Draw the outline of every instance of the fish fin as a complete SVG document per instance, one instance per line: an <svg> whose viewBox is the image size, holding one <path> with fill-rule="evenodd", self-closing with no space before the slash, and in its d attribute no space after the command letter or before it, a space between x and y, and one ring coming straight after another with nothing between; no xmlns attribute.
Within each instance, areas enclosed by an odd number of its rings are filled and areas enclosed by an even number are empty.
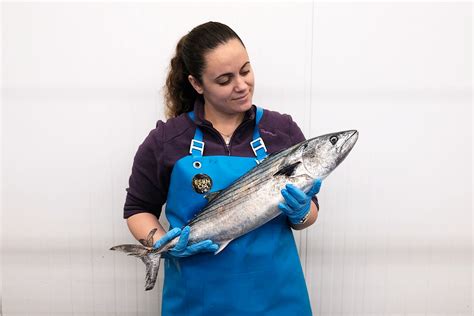
<svg viewBox="0 0 474 316"><path fill-rule="evenodd" d="M133 244L123 244L125 245L120 245L110 248L110 250L119 251L125 252L126 253L131 256L140 257L145 256L149 251L150 253L150 249L145 247L145 246Z"/></svg>
<svg viewBox="0 0 474 316"><path fill-rule="evenodd" d="M221 191L214 191L216 192L211 192L204 195L204 199L205 198L210 202L214 199L215 199L217 195L221 193Z"/></svg>
<svg viewBox="0 0 474 316"><path fill-rule="evenodd" d="M149 248L145 247L141 245L129 244L125 244L112 247L110 250L121 251L126 253L130 256L134 256L141 259L144 263L146 267L145 288L146 291L153 289L156 282L157 277L160 264L161 254L156 251L153 251Z"/></svg>
<svg viewBox="0 0 474 316"><path fill-rule="evenodd" d="M216 255L222 251L232 240L228 240L230 241L225 241L220 244L219 247L215 253L214 251L214 255Z"/></svg>
<svg viewBox="0 0 474 316"><path fill-rule="evenodd" d="M160 265L161 254L155 252L151 252L146 255L147 256L140 257L146 267L145 286L145 290L147 291L153 289L155 285Z"/></svg>
<svg viewBox="0 0 474 316"><path fill-rule="evenodd" d="M293 175L297 166L302 163L300 162L302 161L298 161L294 163L286 166L281 169L274 174L273 176L277 176L282 175L288 176L288 177Z"/></svg>

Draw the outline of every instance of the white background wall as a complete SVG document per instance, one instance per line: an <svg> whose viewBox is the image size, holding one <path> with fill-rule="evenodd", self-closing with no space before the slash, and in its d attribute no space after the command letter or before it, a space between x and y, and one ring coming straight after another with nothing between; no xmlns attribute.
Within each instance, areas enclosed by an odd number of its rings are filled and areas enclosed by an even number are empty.
<svg viewBox="0 0 474 316"><path fill-rule="evenodd" d="M255 104L293 115L307 137L353 128L360 130L359 142L346 161L324 183L320 194L321 210L317 224L296 234L315 315L472 315L472 80L472 3L427 2L375 3L282 2L273 4L247 1L233 4L168 2L135 4L113 3L2 3L2 61L1 252L2 263L0 315L159 315L161 285L151 292L143 292L144 266L136 260L107 250L112 245L133 241L122 218L122 208L134 152L158 119L163 118L161 89L168 64L178 39L196 25L209 20L223 21L235 29L246 43L256 75Z"/></svg>

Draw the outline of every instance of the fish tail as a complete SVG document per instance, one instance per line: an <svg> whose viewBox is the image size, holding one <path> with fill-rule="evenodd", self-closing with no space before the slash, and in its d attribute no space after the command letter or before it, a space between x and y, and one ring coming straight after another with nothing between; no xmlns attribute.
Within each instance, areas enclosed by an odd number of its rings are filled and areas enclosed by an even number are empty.
<svg viewBox="0 0 474 316"><path fill-rule="evenodd" d="M120 251L128 254L128 255L136 257L141 259L146 266L145 289L147 291L153 289L156 282L160 264L161 255L161 251L156 251L158 250L148 248L141 245L126 244L124 245L115 246L109 249L111 250Z"/></svg>
<svg viewBox="0 0 474 316"><path fill-rule="evenodd" d="M155 285L160 265L161 253L151 252L146 255L147 256L140 257L140 258L144 263L146 267L145 288L146 291L153 289Z"/></svg>

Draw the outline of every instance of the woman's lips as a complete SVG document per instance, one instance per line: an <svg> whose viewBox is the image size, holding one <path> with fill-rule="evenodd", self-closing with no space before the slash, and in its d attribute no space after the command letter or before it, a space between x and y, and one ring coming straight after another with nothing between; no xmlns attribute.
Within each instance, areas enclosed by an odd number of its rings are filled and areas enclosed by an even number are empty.
<svg viewBox="0 0 474 316"><path fill-rule="evenodd" d="M249 95L247 92L247 94L241 97L235 98L232 99L235 101L240 101L245 100L248 96Z"/></svg>

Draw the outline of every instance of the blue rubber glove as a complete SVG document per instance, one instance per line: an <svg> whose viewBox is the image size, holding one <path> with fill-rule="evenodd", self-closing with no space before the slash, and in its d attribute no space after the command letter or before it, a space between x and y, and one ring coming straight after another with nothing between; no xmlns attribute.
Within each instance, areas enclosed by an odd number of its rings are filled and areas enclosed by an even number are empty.
<svg viewBox="0 0 474 316"><path fill-rule="evenodd" d="M167 233L160 239L154 244L154 248L158 248L179 235L181 235L179 239L177 244L172 248L167 251L168 255L176 257L185 257L193 255L197 253L204 252L215 252L220 247L216 244L215 244L210 240L205 240L192 245L188 246L189 235L190 231L190 227L186 226L182 231L180 228L174 228Z"/></svg>
<svg viewBox="0 0 474 316"><path fill-rule="evenodd" d="M319 193L322 181L320 179L316 179L313 184L309 191L306 193L301 190L292 184L287 184L285 188L280 191L285 200L285 203L279 203L279 209L285 214L286 214L292 224L300 224L302 220L306 218L310 211L311 200L313 196Z"/></svg>
<svg viewBox="0 0 474 316"><path fill-rule="evenodd" d="M164 235L158 240L154 243L153 248L156 249L160 248L167 243L173 239L181 234L181 229L179 228L173 228Z"/></svg>

